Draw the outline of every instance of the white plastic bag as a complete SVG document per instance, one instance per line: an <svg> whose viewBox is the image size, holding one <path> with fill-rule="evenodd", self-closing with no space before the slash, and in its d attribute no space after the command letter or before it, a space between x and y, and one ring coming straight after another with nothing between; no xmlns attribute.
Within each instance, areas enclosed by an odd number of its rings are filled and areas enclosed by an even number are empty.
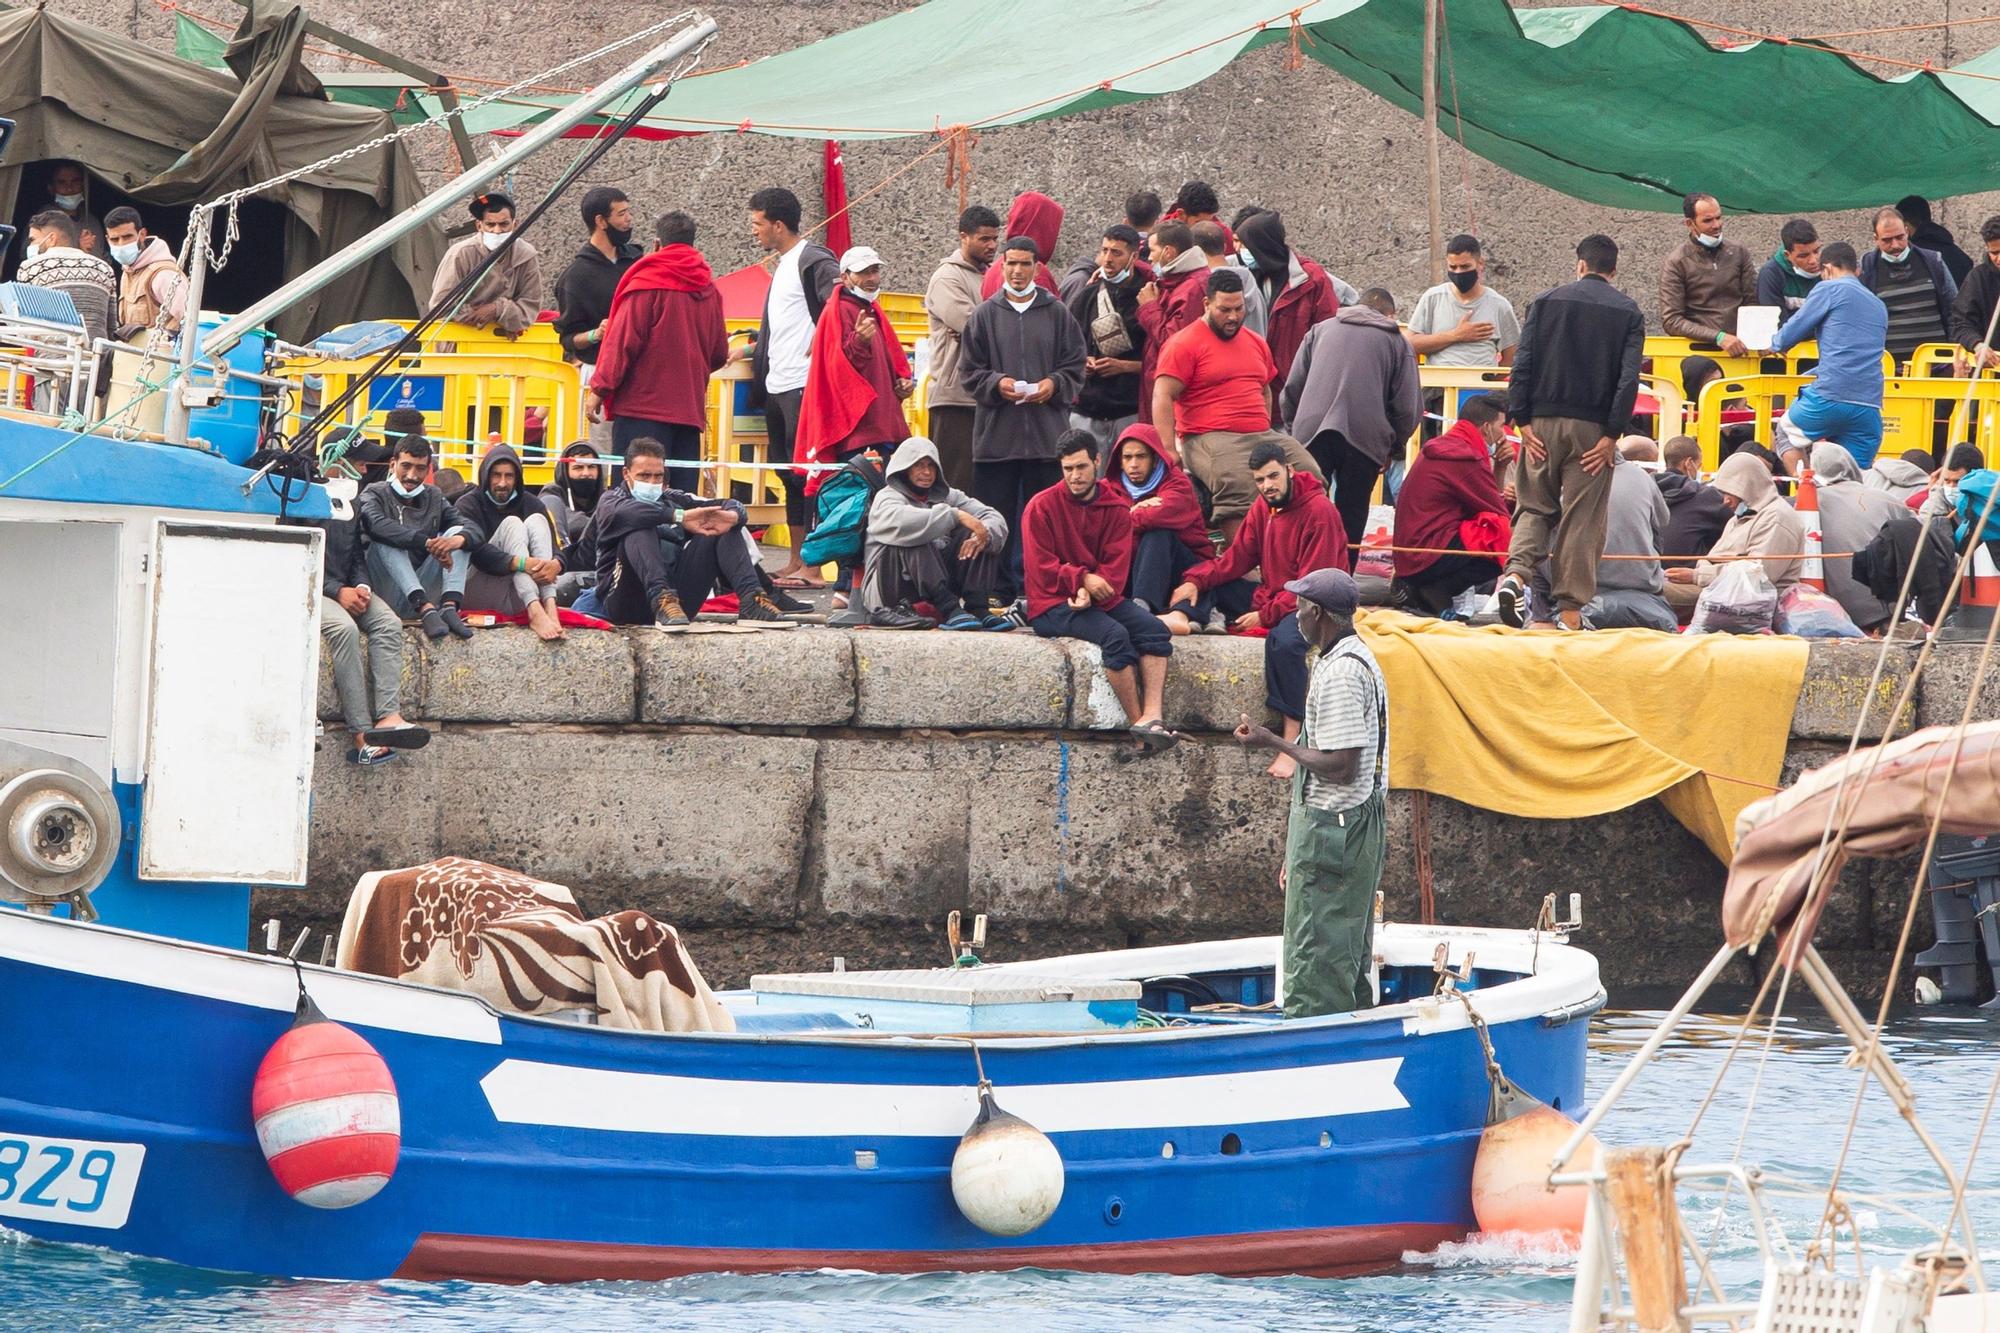
<svg viewBox="0 0 2000 1333"><path fill-rule="evenodd" d="M1759 559L1731 561L1702 592L1688 627L1690 633L1722 633L1755 634L1771 630L1779 596Z"/></svg>

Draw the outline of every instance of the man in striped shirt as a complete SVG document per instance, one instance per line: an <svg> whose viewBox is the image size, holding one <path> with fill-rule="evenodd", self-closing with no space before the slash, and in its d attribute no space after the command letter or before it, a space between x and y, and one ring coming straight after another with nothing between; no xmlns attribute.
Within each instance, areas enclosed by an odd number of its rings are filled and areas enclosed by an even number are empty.
<svg viewBox="0 0 2000 1333"><path fill-rule="evenodd" d="M1947 342L1951 308L1959 288L1942 258L1934 251L1913 245L1906 221L1894 207L1879 208L1873 220L1875 248L1862 256L1859 278L1885 305L1888 321L1885 348L1899 364L1908 360L1918 345Z"/></svg>
<svg viewBox="0 0 2000 1333"><path fill-rule="evenodd" d="M1320 652L1308 688L1303 726L1296 742L1289 742L1243 716L1234 736L1247 747L1278 750L1295 761L1284 871L1285 919L1283 952L1284 1014L1289 1019L1353 1011L1373 1004L1369 973L1375 898L1384 862L1387 775L1387 688L1380 667L1353 627L1359 592L1352 577L1340 569L1319 569L1284 585L1298 600L1299 631Z"/></svg>

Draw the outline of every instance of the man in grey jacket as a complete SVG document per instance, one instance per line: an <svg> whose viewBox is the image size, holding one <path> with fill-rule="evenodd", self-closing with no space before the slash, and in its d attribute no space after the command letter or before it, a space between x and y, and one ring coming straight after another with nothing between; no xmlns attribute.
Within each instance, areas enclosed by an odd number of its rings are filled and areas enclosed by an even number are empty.
<svg viewBox="0 0 2000 1333"><path fill-rule="evenodd" d="M1643 435L1630 435L1619 441L1612 471L1603 554L1607 556L1638 557L1608 560L1600 564L1596 596L1581 612L1585 629L1647 628L1672 633L1679 629L1677 616L1665 597L1666 582L1659 559L1661 537L1671 516L1668 504L1645 464L1658 464L1661 455L1657 442ZM1531 579L1532 619L1537 624L1554 624L1555 616L1547 561L1542 562Z"/></svg>
<svg viewBox="0 0 2000 1333"><path fill-rule="evenodd" d="M1842 445L1823 441L1813 447L1808 460L1816 479L1823 550L1830 552L1858 552L1864 550L1890 520L1908 515L1909 509L1886 491L1866 486L1857 463ZM1852 554L1827 556L1823 561L1826 589L1863 631L1879 629L1890 620L1889 607L1854 576Z"/></svg>
<svg viewBox="0 0 2000 1333"><path fill-rule="evenodd" d="M480 544L484 536L462 518L437 487L424 480L432 464L432 449L424 435L406 435L395 445L388 478L364 488L358 504L367 538L366 563L372 587L390 592L390 605L406 618L419 619L428 638L441 640L447 633L469 639L473 633L458 614L471 565L470 547Z"/></svg>
<svg viewBox="0 0 2000 1333"><path fill-rule="evenodd" d="M935 442L946 482L961 491L972 486L974 399L959 381L960 343L966 324L979 302L983 275L997 255L1000 219L991 208L975 204L962 212L958 222L958 247L943 260L930 279L923 299L928 321L929 364L927 406L930 437Z"/></svg>
<svg viewBox="0 0 2000 1333"><path fill-rule="evenodd" d="M1351 563L1358 555L1376 482L1390 461L1400 456L1422 419L1421 387L1414 352L1395 321L1366 305L1352 305L1312 327L1294 359L1279 405L1292 437L1303 443L1330 485L1346 534Z"/></svg>
<svg viewBox="0 0 2000 1333"><path fill-rule="evenodd" d="M949 630L1009 629L1012 623L990 609L1009 526L996 510L947 484L934 442L915 436L900 444L887 464L885 483L873 498L868 512L862 597L874 627L893 629L941 628ZM915 602L929 601L939 614L936 622L912 610Z"/></svg>

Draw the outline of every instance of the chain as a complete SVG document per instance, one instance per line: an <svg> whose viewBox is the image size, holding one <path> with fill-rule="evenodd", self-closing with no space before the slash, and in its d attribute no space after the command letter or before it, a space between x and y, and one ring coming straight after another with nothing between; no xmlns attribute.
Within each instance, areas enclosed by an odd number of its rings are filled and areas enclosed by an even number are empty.
<svg viewBox="0 0 2000 1333"><path fill-rule="evenodd" d="M666 19L579 56L549 70L534 74L513 84L359 144L341 152L264 181L228 193L196 208L210 212L228 205L232 213L229 242L235 240L234 209L237 201L392 144L420 131L435 128L451 120L540 84L674 27L697 14L696 10L684 10ZM706 43L694 53L697 58L706 47Z"/></svg>

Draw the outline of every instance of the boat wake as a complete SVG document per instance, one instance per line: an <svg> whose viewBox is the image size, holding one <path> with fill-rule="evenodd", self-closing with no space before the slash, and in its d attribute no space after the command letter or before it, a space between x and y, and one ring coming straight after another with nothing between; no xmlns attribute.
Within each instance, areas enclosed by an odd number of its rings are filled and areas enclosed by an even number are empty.
<svg viewBox="0 0 2000 1333"><path fill-rule="evenodd" d="M1567 1270L1573 1266L1579 1248L1577 1237L1568 1232L1551 1231L1535 1233L1474 1233L1462 1241L1442 1243L1431 1251L1408 1251L1403 1256L1404 1264L1445 1269L1472 1268L1541 1268Z"/></svg>

